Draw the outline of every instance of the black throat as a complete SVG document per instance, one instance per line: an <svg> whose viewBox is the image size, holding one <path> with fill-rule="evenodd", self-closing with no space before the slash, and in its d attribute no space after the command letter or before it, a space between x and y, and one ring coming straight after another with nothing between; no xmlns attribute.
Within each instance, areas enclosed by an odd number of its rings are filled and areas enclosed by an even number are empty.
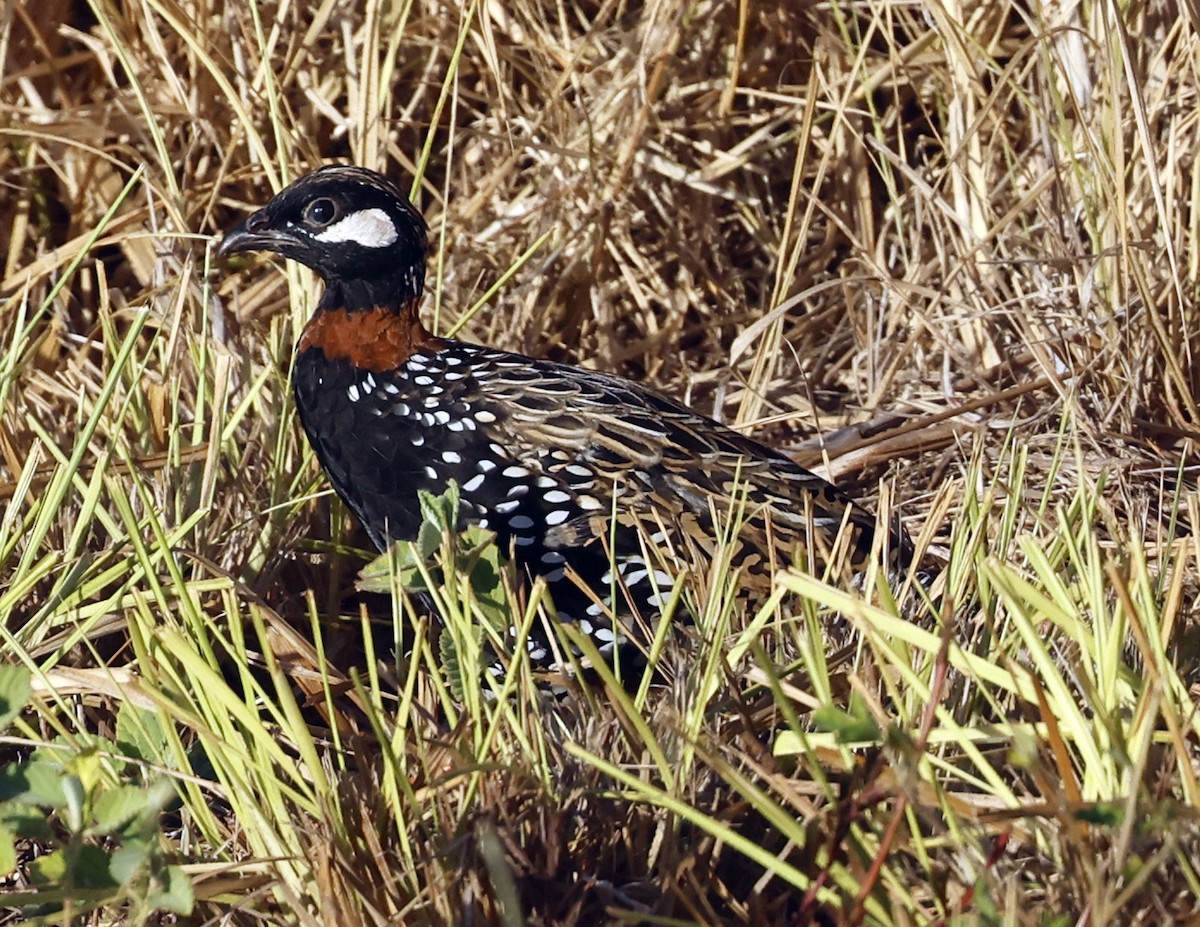
<svg viewBox="0 0 1200 927"><path fill-rule="evenodd" d="M412 304L418 301L423 291L424 267L409 267L368 279L343 279L336 277L326 277L324 291L317 308L321 310L345 309L353 311L371 309L387 306L397 308Z"/></svg>

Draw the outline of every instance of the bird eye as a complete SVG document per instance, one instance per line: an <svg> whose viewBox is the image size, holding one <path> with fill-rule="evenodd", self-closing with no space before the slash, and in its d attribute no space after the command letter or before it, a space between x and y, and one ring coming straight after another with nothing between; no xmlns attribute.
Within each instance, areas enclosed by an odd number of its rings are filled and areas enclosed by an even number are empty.
<svg viewBox="0 0 1200 927"><path fill-rule="evenodd" d="M305 220L315 226L326 226L336 218L338 211L336 204L331 198L323 197L312 201L305 209L304 214Z"/></svg>

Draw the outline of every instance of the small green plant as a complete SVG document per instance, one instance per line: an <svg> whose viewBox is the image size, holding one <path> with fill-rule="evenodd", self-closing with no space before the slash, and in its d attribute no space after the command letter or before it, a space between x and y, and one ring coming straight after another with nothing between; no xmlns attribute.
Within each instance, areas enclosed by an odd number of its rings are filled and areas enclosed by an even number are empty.
<svg viewBox="0 0 1200 927"><path fill-rule="evenodd" d="M429 597L440 614L448 617L439 639L439 655L456 698L463 698L464 682L483 653L485 631L492 630L493 643L503 644L507 630L520 623L514 620L502 579L504 563L493 532L471 525L459 532L459 487L452 481L445 493L436 496L422 490L418 496L423 518L416 541L400 541L361 570L358 587L367 592L388 593L397 588Z"/></svg>
<svg viewBox="0 0 1200 927"><path fill-rule="evenodd" d="M161 832L162 813L176 799L172 783L162 778L145 783L135 782L138 766L114 742L98 737L82 741L47 743L37 748L29 757L0 766L0 874L7 875L18 869L18 842L33 841L40 851L26 866L27 890L0 894L0 905L17 908L32 922L70 922L75 915L121 903L129 905L132 923L144 922L155 910L187 915L193 908L193 890L181 867L167 863ZM30 701L30 672L23 667L5 666L0 667L0 728L7 727Z"/></svg>

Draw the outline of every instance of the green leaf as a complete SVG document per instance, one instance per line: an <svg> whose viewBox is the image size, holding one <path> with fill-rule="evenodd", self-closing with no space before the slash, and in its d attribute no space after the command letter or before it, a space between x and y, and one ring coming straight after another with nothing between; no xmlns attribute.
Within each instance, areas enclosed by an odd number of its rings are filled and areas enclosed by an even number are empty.
<svg viewBox="0 0 1200 927"><path fill-rule="evenodd" d="M1123 823L1125 816L1125 810L1123 805L1115 802L1097 802L1080 807L1073 816L1078 820L1097 825L1111 827L1118 827Z"/></svg>
<svg viewBox="0 0 1200 927"><path fill-rule="evenodd" d="M71 883L75 888L116 892L120 886L110 871L110 855L102 848L93 844L82 844L70 860L69 875Z"/></svg>
<svg viewBox="0 0 1200 927"><path fill-rule="evenodd" d="M13 872L17 865L17 858L15 844L15 833L0 822L0 876L5 876Z"/></svg>
<svg viewBox="0 0 1200 927"><path fill-rule="evenodd" d="M98 796L93 805L93 818L97 833L112 833L136 817L145 809L147 801L146 790L130 785L123 785L104 792Z"/></svg>
<svg viewBox="0 0 1200 927"><path fill-rule="evenodd" d="M442 667L454 698L459 701L463 701L465 689L462 662L457 644L449 630L443 630L439 638L440 655Z"/></svg>
<svg viewBox="0 0 1200 927"><path fill-rule="evenodd" d="M398 542L389 550L374 559L361 570L356 585L360 591L384 594L391 593L394 576L403 588L412 591L425 591L425 584L417 565L425 563L428 557L420 555L416 546L411 542Z"/></svg>
<svg viewBox="0 0 1200 927"><path fill-rule="evenodd" d="M154 908L181 915L190 915L194 906L194 893L190 882L181 866L167 866L162 873L163 886L161 890L149 893L147 900Z"/></svg>
<svg viewBox="0 0 1200 927"><path fill-rule="evenodd" d="M84 827L84 810L86 794L83 783L79 776L71 774L60 777L60 784L65 800L61 811L64 823L74 832L82 831Z"/></svg>
<svg viewBox="0 0 1200 927"><path fill-rule="evenodd" d="M141 841L131 841L113 852L108 862L109 875L115 880L117 884L127 889L132 887L136 879L150 859L151 855L151 847L148 843Z"/></svg>
<svg viewBox="0 0 1200 927"><path fill-rule="evenodd" d="M144 803L142 811L143 817L156 819L164 811L169 808L178 800L179 796L175 786L171 779L161 778L152 782L143 789Z"/></svg>
<svg viewBox="0 0 1200 927"><path fill-rule="evenodd" d="M0 801L10 801L25 805L33 805L53 809L61 808L66 802L62 781L61 766L43 761L27 761L8 764L0 768Z"/></svg>
<svg viewBox="0 0 1200 927"><path fill-rule="evenodd" d="M863 710L851 712L827 704L813 712L813 720L820 729L835 734L841 743L877 743L881 738L881 732L874 720ZM863 708L852 704L852 708Z"/></svg>
<svg viewBox="0 0 1200 927"><path fill-rule="evenodd" d="M443 529L436 524L429 521L423 521L418 531L418 535L414 547L414 555L427 562L434 554L440 546L443 535Z"/></svg>
<svg viewBox="0 0 1200 927"><path fill-rule="evenodd" d="M48 887L60 884L63 880L68 869L65 851L60 848L33 860L29 865L29 873L31 881L35 886Z"/></svg>
<svg viewBox="0 0 1200 927"><path fill-rule="evenodd" d="M494 532L471 525L460 535L461 549L457 564L459 571L469 576L473 593L485 617L494 630L504 632L515 623L512 619L510 605L503 586L502 573L505 561L495 541Z"/></svg>
<svg viewBox="0 0 1200 927"><path fill-rule="evenodd" d="M119 754L161 765L171 765L172 757L164 727L164 716L159 713L135 706L130 701L124 701L118 711L116 725L116 740Z"/></svg>
<svg viewBox="0 0 1200 927"><path fill-rule="evenodd" d="M29 702L31 697L31 675L28 669L23 666L13 665L0 665L0 730L7 728Z"/></svg>
<svg viewBox="0 0 1200 927"><path fill-rule="evenodd" d="M503 558L495 543L495 534L472 524L460 533L458 529L459 493L457 485L452 481L443 495L435 496L425 491L418 492L422 521L415 541L400 541L361 570L356 586L362 591L385 594L391 591L395 578L405 590L417 592L426 591L427 585L419 567L431 565L440 551L445 557L453 553L453 562L443 563L445 568L470 576L476 596L487 606L497 608L503 603L503 590L499 579ZM433 570L435 581L441 578Z"/></svg>
<svg viewBox="0 0 1200 927"><path fill-rule="evenodd" d="M422 514L423 526L430 525L437 532L437 540L427 554L431 554L446 532L456 532L458 528L459 490L457 483L451 480L442 494L436 495L424 490L418 490L418 501Z"/></svg>
<svg viewBox="0 0 1200 927"><path fill-rule="evenodd" d="M118 750L115 744L102 738L98 738L89 743L81 745L79 749L74 750L64 764L66 769L78 778L81 795L90 795L105 782L107 774L107 757Z"/></svg>
<svg viewBox="0 0 1200 927"><path fill-rule="evenodd" d="M13 803L0 803L0 824L19 838L47 842L53 839L53 831L45 813L41 811L29 811L27 807Z"/></svg>

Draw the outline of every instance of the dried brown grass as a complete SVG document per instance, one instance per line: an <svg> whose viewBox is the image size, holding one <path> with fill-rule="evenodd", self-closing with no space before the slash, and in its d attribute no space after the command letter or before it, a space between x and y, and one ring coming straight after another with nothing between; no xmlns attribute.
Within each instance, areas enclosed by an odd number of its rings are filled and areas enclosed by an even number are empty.
<svg viewBox="0 0 1200 927"><path fill-rule="evenodd" d="M999 521L1050 544L1054 509L1106 474L1100 543L1117 555L1132 535L1155 557L1192 524L1198 345L1197 25L1160 1L1117 12L1107 6L840 4L545 2L254 5L146 0L119 5L8 4L0 34L0 291L5 358L0 365L0 484L14 531L3 546L8 630L34 656L56 653L79 622L90 647L63 651L81 664L125 660L125 618L144 606L158 560L140 574L105 570L129 557L149 513L159 516L191 581L214 583L201 601L211 621L262 604L280 629L353 610L342 598L359 560L342 543L353 540L293 424L286 380L291 344L314 301L308 276L210 265L211 237L295 174L333 158L418 178L415 195L434 232L428 317L474 341L622 372L767 438L870 496L881 477L934 564L943 560L971 493L997 478L982 546L1002 559L1025 562ZM273 880L245 906L294 923L499 922L494 847L518 875L536 923L596 923L608 904L704 923L833 921L835 908L797 897L716 841L611 793L596 771L554 745L554 788L497 768L470 795L438 778L458 763L456 740L432 722L420 735L450 742L430 768L430 817L406 837L376 829L375 766L345 772L343 813L360 823L358 836L331 835L319 819L298 833L316 885ZM1014 922L1038 922L1041 905L1080 917L1098 908L1100 849L1064 825L1066 844L1023 830L1023 849L998 864L974 845L938 857L939 886L914 862L906 890L931 920L971 908L962 895L982 877ZM864 807L813 804L749 733L774 710L741 705L705 736L812 819L814 872L827 866ZM38 504L95 408L121 338L144 312L144 368L121 378L52 513ZM783 854L782 841L710 768L689 785L689 799ZM1188 881L1166 865L1121 904L1147 923L1196 913ZM621 714L559 723L590 752L633 767L645 760ZM1177 644L1190 638L1195 551L1177 588ZM547 242L487 306L467 311L540 235ZM866 760L843 774L845 795L865 794L879 768ZM107 226L100 221L139 165L143 171ZM1025 456L1023 484L1006 484L1012 447ZM118 484L132 496L129 519L108 495ZM240 923L225 894L205 903ZM422 861L415 872L396 870L407 852ZM358 641L330 657L352 661Z"/></svg>

